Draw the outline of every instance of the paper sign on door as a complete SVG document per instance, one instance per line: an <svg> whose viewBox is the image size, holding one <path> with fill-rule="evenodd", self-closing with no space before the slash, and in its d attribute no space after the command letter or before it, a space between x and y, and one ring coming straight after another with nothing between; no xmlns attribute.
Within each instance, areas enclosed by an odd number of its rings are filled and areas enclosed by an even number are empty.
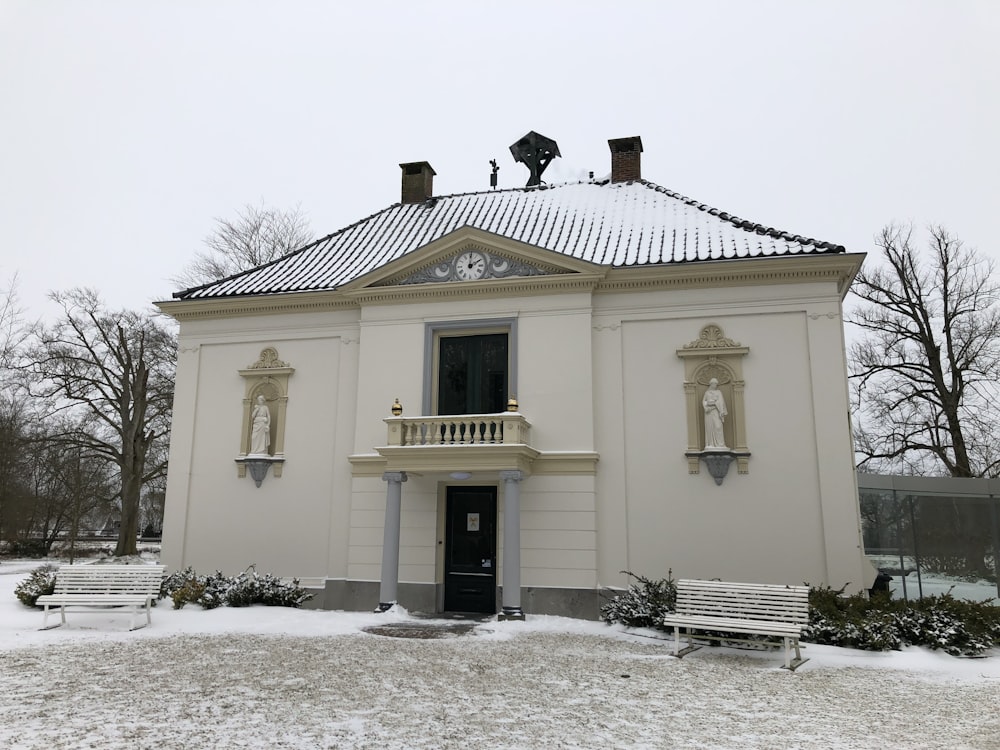
<svg viewBox="0 0 1000 750"><path fill-rule="evenodd" d="M480 513L467 513L467 531L471 532L480 530Z"/></svg>

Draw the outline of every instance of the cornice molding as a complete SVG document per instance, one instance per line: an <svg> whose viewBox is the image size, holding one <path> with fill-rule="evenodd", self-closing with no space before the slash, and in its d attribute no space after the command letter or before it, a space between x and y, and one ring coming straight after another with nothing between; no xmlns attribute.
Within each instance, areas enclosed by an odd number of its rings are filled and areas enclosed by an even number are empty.
<svg viewBox="0 0 1000 750"><path fill-rule="evenodd" d="M167 315L178 321L253 316L280 313L307 313L357 309L357 303L335 291L287 293L271 295L258 295L242 297L168 301L154 302L155 306Z"/></svg>
<svg viewBox="0 0 1000 750"><path fill-rule="evenodd" d="M599 453L586 451L535 451L525 446L519 446L513 451L496 451L497 446L484 447L484 451L493 451L493 456L474 455L474 451L469 451L473 446L440 446L429 449L425 447L395 448L378 447L379 454L355 454L347 456L352 468L352 475L356 477L380 477L390 464L410 466L406 471L415 476L431 476L439 474L444 478L454 470L500 471L510 467L503 462L509 461L512 455L516 455L529 466L531 475L596 475ZM393 453L396 455L379 455Z"/></svg>
<svg viewBox="0 0 1000 750"><path fill-rule="evenodd" d="M326 312L357 309L365 305L379 305L489 297L528 296L577 292L610 293L736 287L771 284L834 282L843 300L864 258L865 254L830 254L826 255L739 259L617 268L603 267L571 259L565 271L549 275L501 278L477 281L412 284L397 286L348 286L339 290L250 296L246 297L166 301L154 303L161 311L179 321L277 314ZM459 237L452 237L445 250L433 255L438 258L459 243L468 243L470 234L485 234L468 230ZM535 262L545 251L536 250L522 257ZM407 273L419 264L412 263L391 276ZM380 283L381 277L368 282Z"/></svg>
<svg viewBox="0 0 1000 750"><path fill-rule="evenodd" d="M344 296L354 301L360 306L371 304L385 305L425 301L459 300L469 298L524 296L538 296L561 293L591 292L600 282L604 274L567 273L539 276L513 277L463 282L447 282L375 287L343 292Z"/></svg>
<svg viewBox="0 0 1000 750"><path fill-rule="evenodd" d="M531 474L531 464L538 457L540 452L528 445L515 443L496 445L438 446L416 446L412 447L392 446L376 446L375 450L386 460L386 471L404 471L416 474L448 473L459 468L466 471L498 471L515 468L527 474Z"/></svg>
<svg viewBox="0 0 1000 750"><path fill-rule="evenodd" d="M695 262L612 269L595 289L597 293L733 287L772 284L820 282L835 282L842 300L846 295L864 259L864 254L833 254L810 256L784 256L773 258L756 258Z"/></svg>

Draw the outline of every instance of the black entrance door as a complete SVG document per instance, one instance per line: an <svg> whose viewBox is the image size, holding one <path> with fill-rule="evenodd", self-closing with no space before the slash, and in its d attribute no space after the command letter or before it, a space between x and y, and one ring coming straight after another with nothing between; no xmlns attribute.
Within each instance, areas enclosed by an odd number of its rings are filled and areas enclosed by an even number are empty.
<svg viewBox="0 0 1000 750"><path fill-rule="evenodd" d="M495 487L449 487L447 493L445 565L445 611L459 612L496 613L496 543L497 491Z"/></svg>

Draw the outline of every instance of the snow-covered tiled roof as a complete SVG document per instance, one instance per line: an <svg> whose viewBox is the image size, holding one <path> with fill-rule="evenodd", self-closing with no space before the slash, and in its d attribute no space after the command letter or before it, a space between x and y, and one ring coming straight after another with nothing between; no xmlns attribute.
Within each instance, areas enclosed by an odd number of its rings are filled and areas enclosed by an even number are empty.
<svg viewBox="0 0 1000 750"><path fill-rule="evenodd" d="M845 252L843 247L751 223L705 205L644 180L618 183L594 181L433 197L421 203L396 204L271 263L213 283L176 293L178 299L195 299L332 290L466 226L586 261L618 267L789 255Z"/></svg>

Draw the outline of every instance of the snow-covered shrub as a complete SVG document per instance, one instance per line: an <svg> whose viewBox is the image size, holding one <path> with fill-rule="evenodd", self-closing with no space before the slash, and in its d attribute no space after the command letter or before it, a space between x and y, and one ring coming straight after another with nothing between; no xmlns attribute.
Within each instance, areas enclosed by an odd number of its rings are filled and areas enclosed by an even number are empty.
<svg viewBox="0 0 1000 750"><path fill-rule="evenodd" d="M895 615L897 626L905 642L943 650L952 655L973 655L981 653L1000 643L1000 608L990 603L978 603L957 599L948 594L924 598L914 602Z"/></svg>
<svg viewBox="0 0 1000 750"><path fill-rule="evenodd" d="M815 587L810 590L810 620L803 630L802 641L868 650L896 650L902 647L903 642L891 611L887 611L887 605L896 604L885 597L874 597L870 599L861 593L848 596L843 595L844 589L833 589L829 587Z"/></svg>
<svg viewBox="0 0 1000 750"><path fill-rule="evenodd" d="M172 591L171 596L174 609L180 609L190 602L197 602L202 598L206 587L204 582L195 577L190 578L177 588Z"/></svg>
<svg viewBox="0 0 1000 750"><path fill-rule="evenodd" d="M208 576L200 576L190 567L166 577L161 588L161 598L169 597L173 600L175 610L190 602L196 603L209 610L222 605L237 607L259 604L274 606L298 607L313 596L299 586L298 580L293 580L289 585L270 574L259 575L254 566L252 565L235 577L228 577L218 571Z"/></svg>
<svg viewBox="0 0 1000 750"><path fill-rule="evenodd" d="M663 617L668 613L674 611L676 600L676 584L670 570L666 579L652 580L628 571L621 571L635 581L624 591L615 595L601 607L601 618L608 623L618 623L631 627L645 627L662 628Z"/></svg>
<svg viewBox="0 0 1000 750"><path fill-rule="evenodd" d="M49 564L40 567L31 572L28 577L17 585L14 590L15 597L26 606L33 607L37 605L37 600L40 596L53 593L55 585L57 566Z"/></svg>
<svg viewBox="0 0 1000 750"><path fill-rule="evenodd" d="M300 587L297 579L290 584L283 583L279 578L269 574L259 575L256 571L255 566L251 566L232 580L226 595L226 604L234 607L247 606L260 603L270 606L281 606L298 607L313 596Z"/></svg>
<svg viewBox="0 0 1000 750"><path fill-rule="evenodd" d="M803 632L803 641L869 650L899 649L904 645L914 645L943 650L952 655L977 655L1000 643L1000 608L988 602L978 603L959 600L949 595L934 596L911 602L890 599L884 596L868 598L861 593L843 597L843 589L837 590L827 587L812 589L810 593L810 621Z"/></svg>
<svg viewBox="0 0 1000 750"><path fill-rule="evenodd" d="M188 603L196 603L206 609L212 609L224 604L224 597L230 582L228 578L218 571L209 576L200 576L189 566L184 570L173 573L165 578L161 587L160 598L172 598L174 609L181 609Z"/></svg>
<svg viewBox="0 0 1000 750"><path fill-rule="evenodd" d="M196 575L190 566L183 570L175 572L165 576L161 584L159 598L164 599L172 596L174 592L186 584L188 580Z"/></svg>
<svg viewBox="0 0 1000 750"><path fill-rule="evenodd" d="M201 579L204 584L204 589L196 601L198 604L207 609L211 609L228 604L227 598L232 579L226 576L221 571L217 571Z"/></svg>

